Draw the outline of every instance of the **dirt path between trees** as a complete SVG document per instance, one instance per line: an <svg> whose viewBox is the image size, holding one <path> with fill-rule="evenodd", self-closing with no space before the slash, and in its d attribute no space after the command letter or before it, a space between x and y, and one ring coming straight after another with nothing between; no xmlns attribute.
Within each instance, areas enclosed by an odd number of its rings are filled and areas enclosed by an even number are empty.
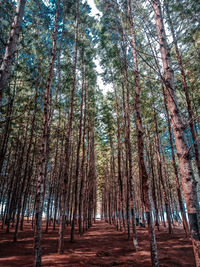
<svg viewBox="0 0 200 267"><path fill-rule="evenodd" d="M69 229L66 230L65 251L63 255L57 255L58 239L58 229L53 232L51 226L48 234L43 234L43 247L42 266L68 266L77 267L82 266L86 267L95 266L142 266L140 267L151 266L150 255L150 249L147 230L143 228L138 228L138 233L140 249L139 251L135 252L133 248L132 241L128 241L127 237L124 233L116 231L115 227L104 222L97 221L90 230L80 237L76 236L76 240L73 244L69 242ZM157 236L158 247L160 266L179 267L186 266L191 267L195 266L191 242L189 239L184 237L183 229L175 228L173 236L169 236L167 229L161 228L161 232L156 232ZM30 227L30 224L26 224L24 231L19 233L19 240L16 244L12 242L13 230L8 234L1 230L0 235L0 267L28 266L26 267L33 266L33 232Z"/></svg>

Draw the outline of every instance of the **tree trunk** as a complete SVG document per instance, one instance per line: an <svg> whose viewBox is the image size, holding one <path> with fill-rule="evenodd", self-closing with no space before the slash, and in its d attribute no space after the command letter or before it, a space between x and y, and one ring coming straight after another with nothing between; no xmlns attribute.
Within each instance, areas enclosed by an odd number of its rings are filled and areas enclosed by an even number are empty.
<svg viewBox="0 0 200 267"><path fill-rule="evenodd" d="M166 185L163 176L162 163L161 159L160 146L160 142L159 138L158 129L157 116L155 108L155 106L154 97L153 92L151 87L151 91L153 102L153 113L155 129L155 140L156 146L157 164L159 178L161 182L163 189L163 196L165 204L166 211L168 224L169 234L172 234L173 232L171 222L169 204L169 200L168 198Z"/></svg>
<svg viewBox="0 0 200 267"><path fill-rule="evenodd" d="M186 139L185 135L184 130L185 129L177 103L175 90L174 79L174 74L172 69L171 58L168 44L167 43L165 31L161 12L160 1L158 0L152 0L155 15L157 32L159 37L160 49L164 71L164 79L165 89L164 89L171 118L174 132L177 152L180 167L180 171L184 193L186 202L189 220L190 224L190 228L192 239L194 253L197 267L200 265L200 241L198 221L198 206L196 184L193 173L191 161L188 148L186 143Z"/></svg>
<svg viewBox="0 0 200 267"><path fill-rule="evenodd" d="M179 66L181 72L182 82L185 94L186 99L187 107L189 118L189 124L192 136L194 148L195 159L198 170L198 174L200 178L200 166L199 151L196 133L195 134L195 129L193 119L193 113L191 101L189 93L189 90L186 77L185 71L183 65L181 54L179 50L178 43L175 32L172 20L171 19L168 5L167 0L164 0L164 4L166 9L166 13L167 15L168 21L172 35L173 41L173 43L175 47L176 55Z"/></svg>
<svg viewBox="0 0 200 267"><path fill-rule="evenodd" d="M82 135L82 128L83 110L83 104L84 96L83 98L84 93L85 81L85 74L83 70L82 73L82 79L81 98L80 113L79 128L79 132L77 148L76 157L76 161L75 180L75 193L74 191L75 197L75 202L73 214L71 230L71 242L75 241L74 240L75 225L75 221L77 217L78 199L78 182L79 174L80 156L81 141Z"/></svg>
<svg viewBox="0 0 200 267"><path fill-rule="evenodd" d="M36 267L41 267L41 249L42 227L42 223L43 201L44 190L45 178L45 172L47 152L48 130L49 115L50 103L51 86L53 78L54 65L56 54L57 33L59 13L60 7L60 0L58 0L57 3L55 22L54 28L53 41L50 66L48 77L46 85L45 99L44 104L43 124L42 139L42 143L40 151L40 160L38 168L37 190L36 197L36 215L35 213L36 221L36 227L34 241L35 256L34 265Z"/></svg>
<svg viewBox="0 0 200 267"><path fill-rule="evenodd" d="M151 248L151 253L152 265L155 266L159 266L158 259L157 246L156 241L151 212L152 213L149 193L148 176L146 169L144 158L144 152L143 129L141 111L140 96L141 92L141 88L140 84L138 64L136 48L136 41L133 22L132 15L132 4L131 0L127 0L128 10L129 21L132 43L132 52L134 63L134 74L136 90L135 102L136 118L137 137L138 141L138 147L139 165L140 175L142 180L143 196L143 201L145 208L145 210L149 227L149 231Z"/></svg>
<svg viewBox="0 0 200 267"><path fill-rule="evenodd" d="M13 21L11 29L9 38L6 45L5 51L2 62L0 68L0 106L1 106L3 94L7 81L10 75L12 64L13 64L14 56L16 49L19 37L20 30L24 13L25 6L26 2L26 0L19 0L15 15Z"/></svg>
<svg viewBox="0 0 200 267"><path fill-rule="evenodd" d="M166 115L168 126L169 135L171 148L172 160L172 161L174 172L175 177L176 181L176 185L177 193L179 204L180 209L183 223L183 227L185 231L187 237L189 232L188 226L184 204L181 192L181 187L178 174L178 169L175 158L175 154L174 150L172 132L171 125L170 121L169 114L167 107L165 93L164 95L164 104L166 112Z"/></svg>
<svg viewBox="0 0 200 267"><path fill-rule="evenodd" d="M121 211L121 215L120 212L119 213L119 220L121 221L121 217L122 215L122 218L124 229L125 230L124 210L123 190L123 183L121 167L121 141L120 126L119 109L118 97L117 95L116 88L114 85L115 101L115 107L117 115L117 149L118 157L117 155L118 169L118 174L119 192L119 202L120 200L119 210ZM120 227L121 225L121 223L120 222Z"/></svg>
<svg viewBox="0 0 200 267"><path fill-rule="evenodd" d="M76 68L77 64L78 44L78 32L79 12L79 0L76 0L76 12L75 17L76 15L75 28L75 50L74 54L73 71L73 82L71 92L71 98L70 109L69 113L67 129L65 147L65 163L64 178L62 187L63 189L61 195L61 204L60 217L59 236L59 240L58 253L63 255L64 251L64 236L65 218L66 200L67 192L67 188L69 176L69 169L70 145L70 141L72 129L72 125L74 109L74 98L76 83Z"/></svg>
<svg viewBox="0 0 200 267"><path fill-rule="evenodd" d="M85 85L84 102L84 118L83 127L82 144L82 154L81 171L81 179L80 183L79 200L79 234L81 235L83 232L82 226L83 218L82 220L83 212L83 203L82 205L83 199L84 188L85 176L85 144L86 126L87 110L86 106L87 96L87 85Z"/></svg>

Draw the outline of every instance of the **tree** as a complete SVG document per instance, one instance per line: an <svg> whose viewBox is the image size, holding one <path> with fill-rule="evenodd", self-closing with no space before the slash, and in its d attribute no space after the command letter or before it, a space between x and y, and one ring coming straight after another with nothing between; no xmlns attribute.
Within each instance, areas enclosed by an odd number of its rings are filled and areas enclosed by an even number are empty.
<svg viewBox="0 0 200 267"><path fill-rule="evenodd" d="M5 48L5 52L3 58L0 68L0 105L2 102L3 92L5 88L8 79L10 75L12 65L14 58L14 54L15 54L20 32L26 2L26 0L19 0L15 15L13 20L12 27L10 33L10 35Z"/></svg>
<svg viewBox="0 0 200 267"><path fill-rule="evenodd" d="M50 105L51 85L52 83L54 66L56 54L57 36L58 27L58 23L60 7L60 0L58 0L57 3L54 28L53 39L51 58L49 69L49 73L46 85L45 98L44 105L43 124L42 137L42 141L40 153L40 160L38 168L37 190L36 197L36 222L35 239L34 237L35 245L35 257L34 266L38 267L41 266L41 247L42 225L42 217L43 207L44 191L45 175L46 171L45 170L47 162L47 158L48 136L48 131L50 116Z"/></svg>
<svg viewBox="0 0 200 267"><path fill-rule="evenodd" d="M154 8L156 23L157 31L159 39L160 46L160 50L163 64L164 74L165 93L172 122L175 138L176 144L177 154L179 161L181 177L183 186L184 192L188 213L193 245L194 252L197 266L200 264L200 258L199 251L200 253L199 240L198 211L198 207L196 187L196 182L194 178L189 152L186 142L185 138L184 127L178 106L176 98L174 79L173 71L171 63L171 58L166 38L161 12L160 1L154 0L152 2Z"/></svg>

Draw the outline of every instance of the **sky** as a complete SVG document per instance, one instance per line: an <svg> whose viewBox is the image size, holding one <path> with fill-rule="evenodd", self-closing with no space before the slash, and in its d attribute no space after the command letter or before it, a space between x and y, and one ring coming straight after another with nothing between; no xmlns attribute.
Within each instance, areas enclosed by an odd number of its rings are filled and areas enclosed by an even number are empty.
<svg viewBox="0 0 200 267"><path fill-rule="evenodd" d="M96 6L94 2L94 0L87 0L87 2L91 8L91 15L94 16L98 14L100 14L100 12L96 7Z"/></svg>
<svg viewBox="0 0 200 267"><path fill-rule="evenodd" d="M111 90L112 87L111 84L104 84L104 83L101 76L100 75L98 75L97 79L97 83L99 87L102 91L105 96L107 92ZM101 12L97 9L95 4L94 1L95 0L87 0L88 5L92 8L91 9L90 15L96 17L97 13L99 15L101 15ZM94 59L94 61L96 66L96 70L98 74L101 74L103 71L103 70L100 65L100 60L98 56L96 57L98 58Z"/></svg>

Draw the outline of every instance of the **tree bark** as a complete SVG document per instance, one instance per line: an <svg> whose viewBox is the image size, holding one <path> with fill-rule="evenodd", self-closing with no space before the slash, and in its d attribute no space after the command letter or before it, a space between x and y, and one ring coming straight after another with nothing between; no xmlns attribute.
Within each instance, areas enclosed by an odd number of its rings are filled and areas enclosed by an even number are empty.
<svg viewBox="0 0 200 267"><path fill-rule="evenodd" d="M173 41L174 47L175 45L176 56L179 66L179 68L181 72L182 82L185 94L186 99L187 107L189 118L189 124L192 136L194 148L195 159L198 171L198 174L200 178L200 165L199 150L198 146L197 137L195 131L194 123L193 118L193 111L190 97L189 92L185 71L183 65L181 54L179 50L178 43L175 32L172 20L171 19L170 13L168 5L167 0L164 0L164 4L166 9L166 12L170 29L172 34Z"/></svg>
<svg viewBox="0 0 200 267"><path fill-rule="evenodd" d="M124 229L125 230L124 210L123 190L123 181L122 177L121 162L121 142L120 125L119 108L118 98L116 90L116 88L114 85L115 101L115 106L117 117L117 149L118 157L117 155L118 169L118 174L119 192L119 202L120 200L119 210L120 212L121 210L121 214L119 213L120 227L121 225L121 217L122 215L122 218Z"/></svg>
<svg viewBox="0 0 200 267"><path fill-rule="evenodd" d="M26 2L26 0L19 0L18 3L15 15L13 21L11 29L9 38L6 45L5 51L2 62L0 68L0 106L1 106L3 94L7 81L10 75L11 69L13 62L19 37L20 30L24 13L25 6Z"/></svg>
<svg viewBox="0 0 200 267"><path fill-rule="evenodd" d="M67 192L67 188L69 176L69 168L70 148L70 141L72 129L72 125L74 109L74 98L76 83L76 68L77 64L78 44L78 36L79 16L79 0L76 0L76 11L75 18L76 16L75 23L75 49L74 53L73 74L73 82L71 92L71 98L70 109L69 113L67 129L65 147L65 166L63 183L62 187L63 189L61 195L61 204L60 217L59 236L59 240L58 253L63 255L64 251L64 236L65 218L66 200Z"/></svg>
<svg viewBox="0 0 200 267"><path fill-rule="evenodd" d="M84 191L85 177L85 144L86 126L87 110L86 106L87 96L87 85L85 84L84 102L84 116L83 127L82 144L82 154L81 171L81 179L80 183L79 200L79 234L81 235L83 232L82 223L83 225L83 218L82 220L83 212L83 195Z"/></svg>
<svg viewBox="0 0 200 267"><path fill-rule="evenodd" d="M36 211L35 215L36 219L36 227L34 239L35 258L34 263L35 267L41 267L41 249L42 227L42 221L43 203L45 178L45 171L47 154L48 128L49 117L50 107L50 103L51 86L53 78L54 65L56 54L57 34L58 22L60 7L60 0L58 0L57 3L55 21L53 38L53 42L52 49L50 65L48 77L46 85L45 98L44 104L43 125L42 138L42 142L40 152L40 160L38 168L37 188L36 199Z"/></svg>
<svg viewBox="0 0 200 267"><path fill-rule="evenodd" d="M78 181L79 175L80 157L81 140L82 136L82 128L83 110L83 104L84 96L83 98L84 93L85 81L85 74L83 70L82 73L82 79L81 98L80 112L79 127L79 132L77 148L76 157L76 161L75 180L75 193L74 191L75 197L75 201L73 215L71 229L71 242L75 241L74 240L75 225L75 221L77 216L78 200Z"/></svg>
<svg viewBox="0 0 200 267"><path fill-rule="evenodd" d="M172 161L174 172L175 177L176 181L176 185L177 193L179 204L180 209L183 223L183 227L185 231L186 235L187 236L188 236L189 230L187 221L186 214L184 206L184 202L182 197L180 181L179 182L178 168L176 162L174 149L173 142L172 131L171 126L168 109L167 110L167 106L165 94L164 95L164 103L166 114L166 115L168 126L169 135L171 148L172 160Z"/></svg>
<svg viewBox="0 0 200 267"><path fill-rule="evenodd" d="M174 75L171 62L171 57L166 37L162 16L160 4L160 0L152 0L153 7L155 15L156 25L160 46L160 49L164 72L164 82L165 86L164 91L166 96L168 107L170 114L172 122L174 133L178 158L180 167L180 171L182 182L187 208L189 220L194 253L197 266L200 266L200 241L198 219L198 212L199 208L198 205L196 183L193 172L192 167L191 161L184 131L185 129L177 103L174 81Z"/></svg>
<svg viewBox="0 0 200 267"><path fill-rule="evenodd" d="M143 196L143 201L145 208L145 210L149 227L149 231L151 248L151 255L152 265L155 266L159 266L158 257L157 246L156 241L151 212L152 212L149 193L149 181L144 159L144 149L143 132L144 132L142 123L141 106L140 100L141 88L139 74L138 62L136 48L136 40L133 22L132 15L132 2L131 0L127 0L129 22L131 35L132 45L132 52L134 63L134 74L136 90L135 100L136 122L137 133L138 145L138 149L139 165L140 175L142 180Z"/></svg>

